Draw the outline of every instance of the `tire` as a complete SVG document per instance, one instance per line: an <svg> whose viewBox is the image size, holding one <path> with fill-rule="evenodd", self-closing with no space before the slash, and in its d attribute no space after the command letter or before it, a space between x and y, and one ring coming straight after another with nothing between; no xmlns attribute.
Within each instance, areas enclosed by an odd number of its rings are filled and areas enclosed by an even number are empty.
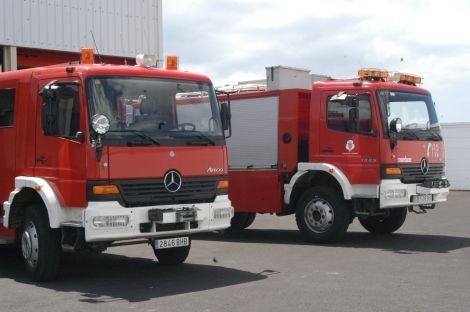
<svg viewBox="0 0 470 312"><path fill-rule="evenodd" d="M181 247L164 249L157 249L153 248L154 253L160 265L178 265L184 263L188 256L191 246L191 239L189 239L189 245Z"/></svg>
<svg viewBox="0 0 470 312"><path fill-rule="evenodd" d="M340 193L335 189L328 187L319 186L313 187L304 192L296 206L296 219L297 225L300 231L308 241L316 243L329 243L336 242L342 239L346 233L350 223L351 217L351 211Z"/></svg>
<svg viewBox="0 0 470 312"><path fill-rule="evenodd" d="M389 234L394 232L398 230L404 223L406 219L407 214L407 210L406 206L401 208L394 208L389 210L390 214L385 217L380 216L374 217L368 217L363 219L359 218L359 221L364 228L373 234Z"/></svg>
<svg viewBox="0 0 470 312"><path fill-rule="evenodd" d="M32 205L27 208L23 225L22 227L20 240L21 252L27 270L30 274L32 280L38 282L50 281L56 278L59 270L61 249L60 246L60 237L58 231L50 228L49 222L46 211L43 205Z"/></svg>
<svg viewBox="0 0 470 312"><path fill-rule="evenodd" d="M242 212L240 213L235 213L234 217L231 220L231 225L229 229L235 231L243 230L249 227L254 221L256 217L256 213L252 213Z"/></svg>

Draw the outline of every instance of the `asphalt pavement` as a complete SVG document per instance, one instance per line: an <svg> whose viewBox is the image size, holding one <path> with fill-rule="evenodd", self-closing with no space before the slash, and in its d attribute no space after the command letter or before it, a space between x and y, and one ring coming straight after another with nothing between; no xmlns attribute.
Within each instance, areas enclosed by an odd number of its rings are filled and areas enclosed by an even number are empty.
<svg viewBox="0 0 470 312"><path fill-rule="evenodd" d="M60 276L57 281L39 284L30 282L22 267L22 261L17 251L10 247L0 246L0 311L147 311L321 311L374 311L439 311L470 312L470 192L452 192L448 202L423 215L410 214L404 226L395 234L384 236L369 235L355 220L343 242L332 245L314 245L305 243L297 230L293 216L282 217L259 215L252 226L241 234L223 235L212 233L200 235L194 238L190 255L186 263L178 267L158 266L150 246L140 245L111 248L99 255L64 254Z"/></svg>

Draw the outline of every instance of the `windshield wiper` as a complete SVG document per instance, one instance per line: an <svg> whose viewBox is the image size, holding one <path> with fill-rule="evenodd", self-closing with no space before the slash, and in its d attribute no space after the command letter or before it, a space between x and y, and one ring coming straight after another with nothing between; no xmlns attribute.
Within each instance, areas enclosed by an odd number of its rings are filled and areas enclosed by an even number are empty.
<svg viewBox="0 0 470 312"><path fill-rule="evenodd" d="M153 145L160 146L161 144L150 136L145 133L145 132L138 130L126 130L122 129L124 130L109 130L108 132L126 133L130 133L134 134L139 137L148 141L149 142L153 143ZM144 143L146 142L132 141L127 143L130 146L134 145L138 146L138 145L142 146L149 145Z"/></svg>
<svg viewBox="0 0 470 312"><path fill-rule="evenodd" d="M401 139L406 140L421 140L421 139L415 131L410 131L410 129L405 129L407 128L403 129L401 129L403 130L399 133L402 134ZM411 135L413 136L408 136Z"/></svg>
<svg viewBox="0 0 470 312"><path fill-rule="evenodd" d="M430 134L432 136L427 138L428 140L437 141L442 141L443 138L442 137L440 134L431 129L425 129L427 130L423 130L421 131L425 131L425 132Z"/></svg>
<svg viewBox="0 0 470 312"><path fill-rule="evenodd" d="M196 138L200 140L190 140L185 143L188 145L216 145L216 143L208 136L199 131L195 130L189 130L187 131L178 131L171 134L173 136L181 136L191 138Z"/></svg>

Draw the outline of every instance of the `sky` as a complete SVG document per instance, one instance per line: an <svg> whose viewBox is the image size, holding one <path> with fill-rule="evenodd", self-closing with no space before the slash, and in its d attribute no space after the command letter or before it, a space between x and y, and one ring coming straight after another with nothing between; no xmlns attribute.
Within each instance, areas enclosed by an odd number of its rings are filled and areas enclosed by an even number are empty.
<svg viewBox="0 0 470 312"><path fill-rule="evenodd" d="M354 1L338 0L319 1L295 0L286 1L270 0L181 0L177 1L163 0L163 46L165 55L179 55L180 69L207 74L216 86L235 84L239 81L265 78L265 67L279 65L309 69L311 73L328 75L334 78L354 78L359 68L378 68L415 74L424 77L422 87L431 91L438 111L440 122L470 122L470 1L398 0L393 1L369 0Z"/></svg>

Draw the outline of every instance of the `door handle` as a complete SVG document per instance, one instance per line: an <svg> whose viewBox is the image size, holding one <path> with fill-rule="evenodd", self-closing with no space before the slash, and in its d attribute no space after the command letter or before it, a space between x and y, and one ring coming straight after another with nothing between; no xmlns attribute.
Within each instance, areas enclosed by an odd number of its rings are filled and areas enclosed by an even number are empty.
<svg viewBox="0 0 470 312"><path fill-rule="evenodd" d="M328 148L320 150L322 152L332 152L336 151L332 148Z"/></svg>
<svg viewBox="0 0 470 312"><path fill-rule="evenodd" d="M43 163L47 162L47 159L45 157L41 156L37 158L36 161L36 162Z"/></svg>

